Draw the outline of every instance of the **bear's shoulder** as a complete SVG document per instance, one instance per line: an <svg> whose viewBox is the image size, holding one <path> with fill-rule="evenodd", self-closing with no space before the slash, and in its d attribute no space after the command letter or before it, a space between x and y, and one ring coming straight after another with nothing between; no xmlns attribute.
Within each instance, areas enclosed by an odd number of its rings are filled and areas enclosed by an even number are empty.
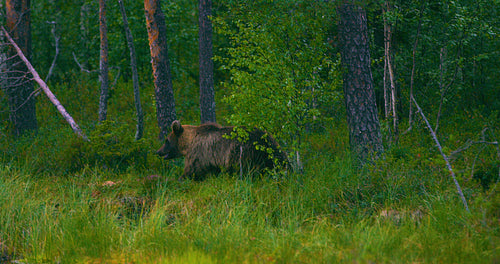
<svg viewBox="0 0 500 264"><path fill-rule="evenodd" d="M196 131L199 133L208 133L218 131L222 129L222 128L223 127L216 123L206 123L196 127Z"/></svg>

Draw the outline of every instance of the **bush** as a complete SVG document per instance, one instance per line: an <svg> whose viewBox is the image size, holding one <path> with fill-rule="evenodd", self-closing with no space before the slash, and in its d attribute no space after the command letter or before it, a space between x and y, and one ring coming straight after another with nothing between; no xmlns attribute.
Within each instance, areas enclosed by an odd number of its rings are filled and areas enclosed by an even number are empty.
<svg viewBox="0 0 500 264"><path fill-rule="evenodd" d="M134 140L132 131L135 131L127 124L119 123L112 121L104 121L96 126L96 129L89 135L90 143L75 137L62 152L60 155L58 164L65 164L68 171L73 172L80 170L87 165L94 166L94 165L106 168L122 170L132 165L143 168L146 164L148 151L149 147L147 147L144 139Z"/></svg>
<svg viewBox="0 0 500 264"><path fill-rule="evenodd" d="M270 4L259 1L251 6L228 7L232 20L214 19L215 32L229 39L228 48L223 50L226 54L215 57L215 61L220 65L220 69L231 77L221 84L225 90L221 103L231 109L225 121L237 126L257 127L269 131L282 143L287 142L284 146L289 152L295 152L299 149L305 133L328 122L331 116L328 112L340 103L340 86L339 61L331 58L330 49L325 38L328 29L325 15L328 11L328 6L315 2L302 3L300 8L293 2L282 2ZM275 10L277 6L291 12L276 15L270 10ZM311 12L317 15L311 18L305 15Z"/></svg>

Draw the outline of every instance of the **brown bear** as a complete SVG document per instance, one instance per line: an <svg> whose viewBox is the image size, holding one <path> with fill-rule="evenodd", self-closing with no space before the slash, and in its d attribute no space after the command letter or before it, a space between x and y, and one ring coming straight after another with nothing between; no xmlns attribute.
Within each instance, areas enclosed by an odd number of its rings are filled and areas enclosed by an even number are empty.
<svg viewBox="0 0 500 264"><path fill-rule="evenodd" d="M235 127L224 127L214 123L203 124L199 126L183 125L177 120L170 125L172 130L166 139L164 144L156 153L165 159L173 159L185 156L185 163L184 172L180 179L191 178L198 180L204 179L208 174L221 172L222 170L232 173L236 172L240 169L240 173L252 171L260 171L266 168L272 169L278 166L288 166L288 160L286 154L281 151L276 141L268 133L256 128L247 132L244 142L230 137Z"/></svg>

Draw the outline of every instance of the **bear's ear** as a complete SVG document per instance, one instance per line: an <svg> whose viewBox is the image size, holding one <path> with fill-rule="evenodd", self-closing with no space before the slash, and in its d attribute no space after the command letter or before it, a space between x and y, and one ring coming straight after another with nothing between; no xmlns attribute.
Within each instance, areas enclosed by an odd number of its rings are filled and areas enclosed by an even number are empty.
<svg viewBox="0 0 500 264"><path fill-rule="evenodd" d="M174 122L173 120L171 127L173 132L176 136L180 136L178 135L182 134L183 130L184 130L180 122L181 121L176 120Z"/></svg>

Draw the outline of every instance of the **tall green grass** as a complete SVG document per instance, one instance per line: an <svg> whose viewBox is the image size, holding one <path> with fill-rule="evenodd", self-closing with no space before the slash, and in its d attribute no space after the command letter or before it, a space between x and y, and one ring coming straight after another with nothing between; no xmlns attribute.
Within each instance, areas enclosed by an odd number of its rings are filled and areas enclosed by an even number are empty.
<svg viewBox="0 0 500 264"><path fill-rule="evenodd" d="M0 240L4 248L4 254L24 262L33 263L252 263L268 262L285 263L387 262L460 263L490 263L499 259L499 228L494 218L489 221L478 208L470 214L466 213L453 191L437 181L424 192L419 189L427 180L414 176L395 166L405 162L394 162L392 168L355 173L347 159L336 159L329 156L319 156L303 175L293 174L284 179L276 180L267 177L241 180L236 176L224 175L210 178L203 182L173 182L177 170L166 170L160 175L152 175L147 171L117 172L98 168L86 168L78 174L62 177L33 175L27 170L4 165L0 167Z"/></svg>

